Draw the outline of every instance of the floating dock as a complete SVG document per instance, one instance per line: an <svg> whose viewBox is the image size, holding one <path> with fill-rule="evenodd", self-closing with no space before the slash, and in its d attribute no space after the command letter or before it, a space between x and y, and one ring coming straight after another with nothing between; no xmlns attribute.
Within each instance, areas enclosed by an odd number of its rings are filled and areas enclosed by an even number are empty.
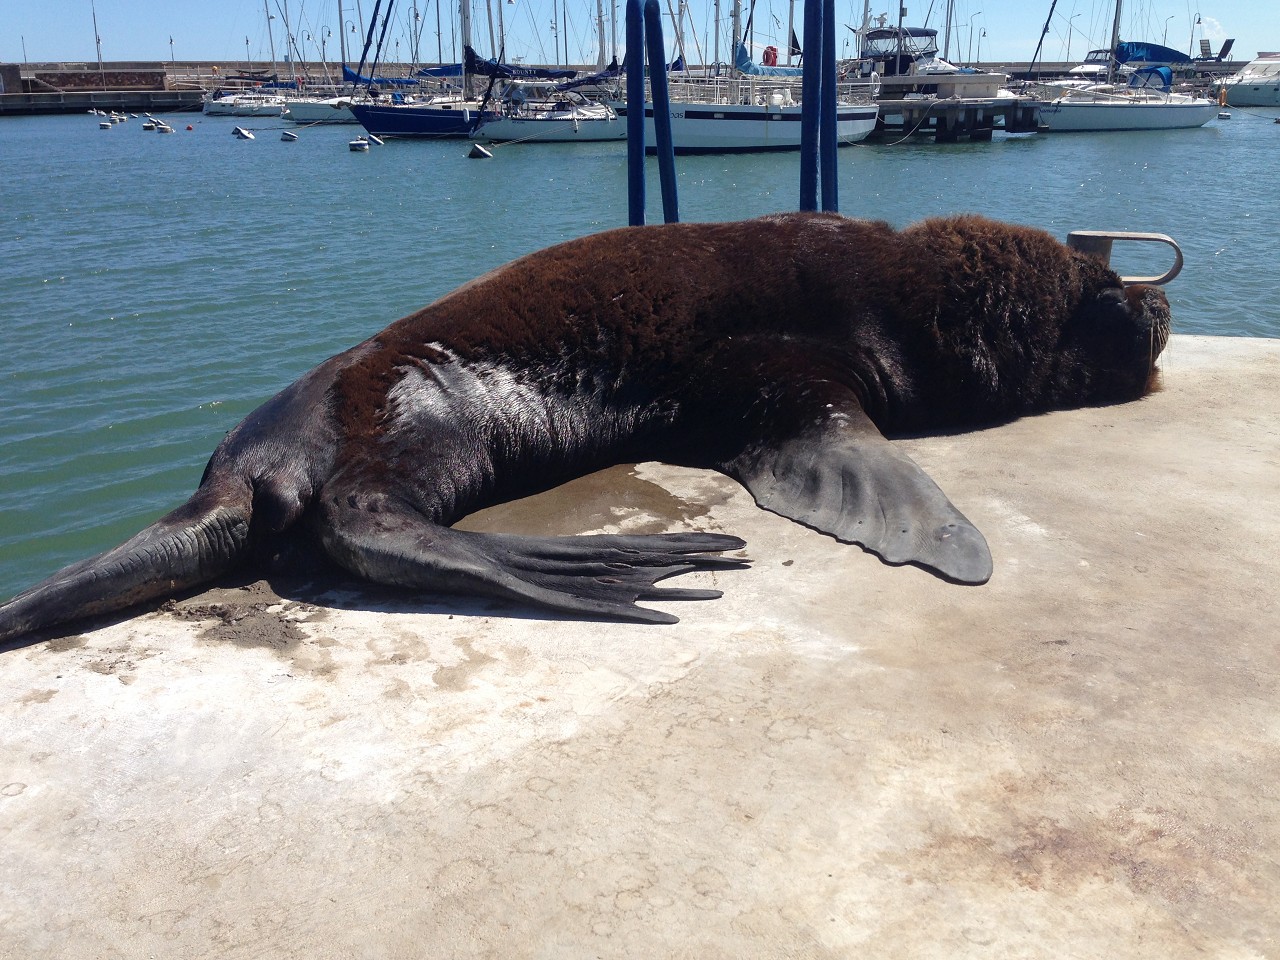
<svg viewBox="0 0 1280 960"><path fill-rule="evenodd" d="M0 957L645 957L1180 958L1280 956L1280 723L1280 508L1280 341L1176 337L1163 355L1163 390L1137 403L1032 417L990 431L901 441L990 540L996 571L986 587L956 587L913 567L897 567L756 508L741 488L716 474L648 464L615 469L472 519L473 528L564 533L698 528L744 535L754 567L684 580L725 590L721 600L668 605L684 619L671 628L556 620L536 611L283 580L226 585L131 619L0 655Z"/></svg>

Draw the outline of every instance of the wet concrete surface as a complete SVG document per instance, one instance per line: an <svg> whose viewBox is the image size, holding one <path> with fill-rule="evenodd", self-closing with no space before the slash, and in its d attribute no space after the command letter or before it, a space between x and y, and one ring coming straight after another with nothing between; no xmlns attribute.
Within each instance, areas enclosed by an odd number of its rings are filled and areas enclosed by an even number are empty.
<svg viewBox="0 0 1280 960"><path fill-rule="evenodd" d="M471 528L553 533L697 528L743 535L753 567L684 578L726 591L723 599L669 605L683 620L670 628L566 620L486 601L415 598L341 582L232 582L126 621L2 655L0 666L0 957L1133 957L1280 957L1280 610L1275 599L1280 572L1280 341L1175 337L1164 359L1164 389L1140 403L1033 418L979 433L901 441L991 542L996 572L986 587L956 587L913 567L896 567L756 508L738 486L715 474L651 464L618 468L469 520Z"/></svg>

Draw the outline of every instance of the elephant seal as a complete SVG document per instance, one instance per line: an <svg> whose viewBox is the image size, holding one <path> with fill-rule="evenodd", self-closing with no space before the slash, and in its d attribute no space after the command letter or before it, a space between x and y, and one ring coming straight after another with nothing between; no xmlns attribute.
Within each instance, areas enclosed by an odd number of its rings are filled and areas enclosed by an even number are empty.
<svg viewBox="0 0 1280 960"><path fill-rule="evenodd" d="M650 459L717 469L744 484L762 507L875 553L891 564L915 563L959 583L984 583L993 569L986 541L936 486L884 433L957 430L1056 408L1132 400L1147 391L1169 332L1168 302L1156 287L1124 286L1101 261L1068 249L1044 232L968 216L930 220L903 230L829 214L784 214L746 222L622 228L554 246L499 267L320 365L247 416L216 449L191 499L114 550L67 567L0 608L0 640L192 588L250 560L294 529L310 532L326 556L363 578L416 590L497 596L572 614L665 624L675 616L635 605L641 599L718 597L719 591L657 588L657 580L692 570L738 566L745 562L714 555L745 546L737 537L709 533L531 538L451 530L464 514L613 464Z"/></svg>

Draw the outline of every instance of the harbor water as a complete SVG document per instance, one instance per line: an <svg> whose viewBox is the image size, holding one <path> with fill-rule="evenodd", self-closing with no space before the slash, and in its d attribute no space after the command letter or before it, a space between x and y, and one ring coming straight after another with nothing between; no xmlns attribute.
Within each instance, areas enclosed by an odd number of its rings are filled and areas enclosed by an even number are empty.
<svg viewBox="0 0 1280 960"><path fill-rule="evenodd" d="M89 115L0 120L0 332L0 598L5 598L69 562L115 544L188 497L219 438L250 410L309 368L468 279L522 254L562 240L626 224L625 144L511 145L493 148L492 160L468 160L466 141L396 142L355 154L346 145L358 127L305 127L296 142L281 142L283 122L178 115L172 136L143 131L137 118L104 131ZM928 216L969 211L1044 228L1062 239L1073 228L1167 232L1182 244L1187 266L1168 289L1177 333L1280 337L1280 194L1269 181L1280 136L1279 111L1233 110L1231 117L1192 131L1002 136L984 144L868 143L839 151L840 207L845 215L883 219L900 226ZM797 208L799 162L795 155L688 156L677 161L681 220L731 220ZM1162 273L1168 252L1116 248L1115 265L1124 273ZM655 162L650 160L650 220L661 217ZM1177 349L1165 358L1167 388L1176 389ZM236 124L256 130L252 142L230 136Z"/></svg>

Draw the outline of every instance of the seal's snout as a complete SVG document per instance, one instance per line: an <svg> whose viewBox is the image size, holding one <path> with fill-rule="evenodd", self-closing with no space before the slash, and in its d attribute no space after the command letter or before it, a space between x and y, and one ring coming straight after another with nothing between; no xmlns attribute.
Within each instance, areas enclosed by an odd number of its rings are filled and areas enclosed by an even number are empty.
<svg viewBox="0 0 1280 960"><path fill-rule="evenodd" d="M1151 358L1153 362L1167 344L1171 329L1171 314L1167 298L1159 287L1148 285L1133 285L1125 289L1125 300L1139 327L1140 333L1146 337L1151 349Z"/></svg>

